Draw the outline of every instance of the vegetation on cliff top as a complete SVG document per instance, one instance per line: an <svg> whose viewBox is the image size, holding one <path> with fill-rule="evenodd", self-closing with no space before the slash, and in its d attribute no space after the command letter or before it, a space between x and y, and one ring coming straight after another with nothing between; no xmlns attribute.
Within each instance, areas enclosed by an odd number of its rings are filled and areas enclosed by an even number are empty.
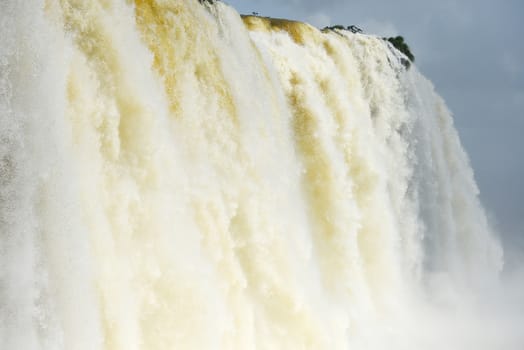
<svg viewBox="0 0 524 350"><path fill-rule="evenodd" d="M334 25L332 26L327 26L322 29L322 31L333 30L347 30L352 32L353 33L360 33L364 32L358 27L354 25L352 25L345 27L342 25Z"/></svg>
<svg viewBox="0 0 524 350"><path fill-rule="evenodd" d="M409 47L405 42L403 37L401 36L397 36L395 37L383 38L383 39L388 41L398 50L408 57L411 62L415 62L415 58L411 51Z"/></svg>

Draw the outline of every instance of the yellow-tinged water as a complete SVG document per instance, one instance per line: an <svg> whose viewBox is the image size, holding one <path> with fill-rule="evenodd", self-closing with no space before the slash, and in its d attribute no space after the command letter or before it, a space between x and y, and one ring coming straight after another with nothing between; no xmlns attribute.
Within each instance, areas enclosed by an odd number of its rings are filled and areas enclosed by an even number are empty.
<svg viewBox="0 0 524 350"><path fill-rule="evenodd" d="M1 257L0 348L16 349L442 349L440 340L451 334L446 349L486 346L481 323L472 323L457 335L449 311L468 298L472 289L491 284L501 267L501 252L478 201L473 175L445 105L414 66L406 72L397 54L379 38L340 31L321 32L308 24L285 20L240 15L220 1L212 5L191 0L112 1L7 1L0 5L0 65L0 169L2 189L0 193ZM494 344L517 344L521 338L511 328L494 336ZM476 314L467 308L459 311L461 322L475 320Z"/></svg>

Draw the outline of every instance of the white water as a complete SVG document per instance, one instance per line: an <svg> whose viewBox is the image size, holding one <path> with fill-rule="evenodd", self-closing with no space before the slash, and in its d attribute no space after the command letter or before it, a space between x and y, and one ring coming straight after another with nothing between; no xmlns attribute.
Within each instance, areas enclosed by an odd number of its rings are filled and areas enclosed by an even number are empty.
<svg viewBox="0 0 524 350"><path fill-rule="evenodd" d="M245 25L235 11L223 4L202 5L195 1L46 1L7 1L0 3L0 349L520 349L524 338L517 320L499 312L498 296L498 275L502 267L502 251L488 225L469 164L444 103L414 66L406 72L393 50L376 37L338 32L322 33L306 24L247 18Z"/></svg>

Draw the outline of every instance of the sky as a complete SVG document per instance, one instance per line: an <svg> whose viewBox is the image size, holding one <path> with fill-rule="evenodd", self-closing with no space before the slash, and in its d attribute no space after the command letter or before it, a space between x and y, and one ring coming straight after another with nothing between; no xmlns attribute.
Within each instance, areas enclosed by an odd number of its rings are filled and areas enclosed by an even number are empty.
<svg viewBox="0 0 524 350"><path fill-rule="evenodd" d="M517 0L281 0L224 0L242 14L257 12L262 16L266 16L301 20L321 28L328 25L357 25L367 33L388 36L402 35L413 52L418 69L433 82L438 93L443 96L452 113L463 144L470 158L480 190L480 195L492 224L502 237L508 262L524 257L524 1Z"/></svg>

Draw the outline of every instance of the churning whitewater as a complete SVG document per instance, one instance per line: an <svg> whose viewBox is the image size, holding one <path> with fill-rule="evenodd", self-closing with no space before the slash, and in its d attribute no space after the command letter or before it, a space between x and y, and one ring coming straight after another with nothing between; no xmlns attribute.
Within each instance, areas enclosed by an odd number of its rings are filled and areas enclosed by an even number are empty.
<svg viewBox="0 0 524 350"><path fill-rule="evenodd" d="M473 174L446 106L413 64L408 70L401 64L402 54L381 38L336 30L323 32L305 23L249 16L242 18L224 3L192 0L47 0L2 0L0 10L0 349L35 349L518 349L518 335L497 331L474 312L478 291L497 283L503 255L478 199Z"/></svg>

